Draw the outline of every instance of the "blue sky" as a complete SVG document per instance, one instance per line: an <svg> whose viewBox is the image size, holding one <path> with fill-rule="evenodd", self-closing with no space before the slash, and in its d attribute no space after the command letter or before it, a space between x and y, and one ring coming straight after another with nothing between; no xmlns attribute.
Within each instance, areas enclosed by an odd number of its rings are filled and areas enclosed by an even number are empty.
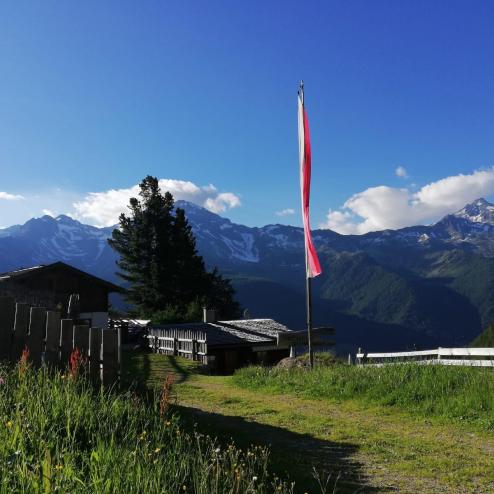
<svg viewBox="0 0 494 494"><path fill-rule="evenodd" d="M84 221L100 224L107 223L127 191L148 173L172 181L178 194L204 204L235 221L253 225L281 222L299 224L299 203L296 92L299 79L305 80L313 150L312 224L329 226L346 233L401 226L409 222L429 222L479 195L494 196L494 92L494 39L492 29L494 6L491 2L419 1L262 2L210 2L123 1L45 2L1 2L0 11L0 227L49 212L70 213ZM275 212L289 209L296 213L278 217ZM405 168L400 177L395 173L398 166Z"/></svg>

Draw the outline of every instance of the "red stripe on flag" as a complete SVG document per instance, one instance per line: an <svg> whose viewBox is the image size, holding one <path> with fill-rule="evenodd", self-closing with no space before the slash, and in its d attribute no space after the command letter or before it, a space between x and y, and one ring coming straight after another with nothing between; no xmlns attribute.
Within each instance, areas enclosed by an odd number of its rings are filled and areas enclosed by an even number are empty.
<svg viewBox="0 0 494 494"><path fill-rule="evenodd" d="M304 134L303 139L304 145L301 175L302 209L305 243L307 259L307 277L317 277L322 271L316 250L312 238L310 226L309 212L310 194L311 170L311 152L310 137L307 113L304 106L303 111L303 130Z"/></svg>

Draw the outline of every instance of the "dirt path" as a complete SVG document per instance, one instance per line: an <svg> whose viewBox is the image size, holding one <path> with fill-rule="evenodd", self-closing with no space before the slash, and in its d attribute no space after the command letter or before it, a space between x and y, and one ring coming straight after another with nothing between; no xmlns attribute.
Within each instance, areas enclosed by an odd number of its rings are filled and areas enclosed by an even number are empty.
<svg viewBox="0 0 494 494"><path fill-rule="evenodd" d="M291 396L266 394L238 388L233 385L230 378L220 377L195 376L177 386L178 400L183 412L190 415L200 428L225 438L234 437L239 444L269 444L272 450L273 466L280 475L288 474L296 483L298 492L322 492L311 471L314 466L324 484L327 474L332 475L328 485L333 486L337 476L336 492L454 493L494 493L494 436L452 426L416 420L392 409L374 408L351 402L338 403L303 399Z"/></svg>

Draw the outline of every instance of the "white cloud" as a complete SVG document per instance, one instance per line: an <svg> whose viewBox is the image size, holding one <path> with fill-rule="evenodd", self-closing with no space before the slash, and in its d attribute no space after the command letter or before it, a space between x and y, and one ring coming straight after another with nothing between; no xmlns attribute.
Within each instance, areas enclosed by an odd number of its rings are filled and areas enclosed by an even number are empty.
<svg viewBox="0 0 494 494"><path fill-rule="evenodd" d="M239 197L232 193L227 192L225 193L221 193L214 197L209 198L204 201L203 206L207 209L215 213L220 213L232 208L240 206L241 202Z"/></svg>
<svg viewBox="0 0 494 494"><path fill-rule="evenodd" d="M277 216L283 217L293 215L295 214L295 210L292 208L287 208L279 211L276 211L275 214Z"/></svg>
<svg viewBox="0 0 494 494"><path fill-rule="evenodd" d="M0 200L4 200L11 201L21 200L25 199L24 196L20 195L12 194L5 192L0 191Z"/></svg>
<svg viewBox="0 0 494 494"><path fill-rule="evenodd" d="M323 228L329 228L343 234L357 234L386 229L393 229L420 224L428 224L438 220L443 216L461 209L464 205L482 196L488 196L494 194L494 167L488 169L475 171L471 174L451 176L426 185L414 192L407 188L394 188L386 186L381 186L369 188L350 197L338 211L328 211L326 223L319 225Z"/></svg>
<svg viewBox="0 0 494 494"><path fill-rule="evenodd" d="M52 216L50 217L54 217L57 215L52 210L48 209L44 208L46 209L42 209L42 210L43 215Z"/></svg>
<svg viewBox="0 0 494 494"><path fill-rule="evenodd" d="M110 226L116 224L120 213L126 212L130 197L138 197L139 191L139 185L134 185L133 187L122 189L113 189L106 191L89 193L84 199L73 204L75 211L73 215L76 219L99 226ZM200 187L189 181L169 179L160 179L159 184L162 192L168 191L172 193L175 200L186 200L204 207L212 212L219 213L241 205L240 197L230 192L224 192L218 193L217 189L212 184Z"/></svg>
<svg viewBox="0 0 494 494"><path fill-rule="evenodd" d="M401 178L408 178L408 174L406 168L402 166L398 166L395 170L396 177L397 176Z"/></svg>
<svg viewBox="0 0 494 494"><path fill-rule="evenodd" d="M43 189L27 190L23 191L22 200L14 200L0 201L1 205L0 210L0 225L6 225L21 224L33 217L38 217L47 214L54 216L68 211L72 209L72 204L77 201L82 199L81 195L69 190L63 190L52 187L48 189Z"/></svg>

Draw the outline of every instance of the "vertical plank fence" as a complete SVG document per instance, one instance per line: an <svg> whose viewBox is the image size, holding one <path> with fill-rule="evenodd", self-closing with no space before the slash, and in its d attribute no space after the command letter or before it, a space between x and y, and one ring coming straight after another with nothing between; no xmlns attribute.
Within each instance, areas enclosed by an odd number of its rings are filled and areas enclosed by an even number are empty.
<svg viewBox="0 0 494 494"><path fill-rule="evenodd" d="M33 307L23 303L16 303L11 296L0 296L0 361L18 362L25 348L29 351L29 360L35 368L43 365L63 369L68 366L71 353L77 348L86 363L86 367L94 381L101 380L105 386L111 386L117 383L120 369L119 349L119 335L117 329L111 329L91 328L87 325L74 325L73 319L62 319L59 312L39 307Z"/></svg>
<svg viewBox="0 0 494 494"><path fill-rule="evenodd" d="M208 363L207 346L207 336L205 332L192 330L173 328L175 329L165 328L150 328L148 336L148 346L153 352L162 354L179 356L206 364Z"/></svg>

